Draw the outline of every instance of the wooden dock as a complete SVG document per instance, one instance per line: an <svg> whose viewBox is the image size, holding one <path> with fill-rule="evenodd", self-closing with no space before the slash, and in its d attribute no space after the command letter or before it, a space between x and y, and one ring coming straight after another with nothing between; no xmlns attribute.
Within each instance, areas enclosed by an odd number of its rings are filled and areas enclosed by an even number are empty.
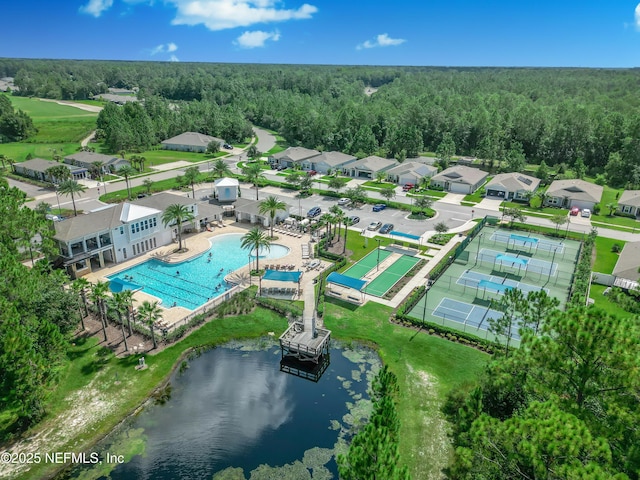
<svg viewBox="0 0 640 480"><path fill-rule="evenodd" d="M328 354L329 348L331 331L324 328L317 327L316 322L315 297L313 288L306 288L304 291L304 309L302 322L293 322L283 334L279 337L282 357L293 357L301 361L311 361L318 364L322 355Z"/></svg>

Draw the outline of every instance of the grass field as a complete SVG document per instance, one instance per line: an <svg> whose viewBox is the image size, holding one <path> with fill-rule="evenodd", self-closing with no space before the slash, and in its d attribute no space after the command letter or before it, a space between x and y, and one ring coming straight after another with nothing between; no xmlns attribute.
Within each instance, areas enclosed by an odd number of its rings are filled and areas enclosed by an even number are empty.
<svg viewBox="0 0 640 480"><path fill-rule="evenodd" d="M596 251L595 260L593 266L593 271L595 272L611 274L619 258L619 254L612 251L613 245L618 244L621 250L627 242L620 240L602 237L597 237L595 243Z"/></svg>
<svg viewBox="0 0 640 480"><path fill-rule="evenodd" d="M53 149L57 150L56 154L67 155L76 151L81 140L89 135L95 128L98 113L84 111L74 107L62 105L52 102L45 102L38 99L12 96L8 96L14 107L24 111L31 117L38 132L35 136L24 142L16 142L4 144L0 144L0 153L17 161L23 161L29 153L34 157L52 159L54 154Z"/></svg>

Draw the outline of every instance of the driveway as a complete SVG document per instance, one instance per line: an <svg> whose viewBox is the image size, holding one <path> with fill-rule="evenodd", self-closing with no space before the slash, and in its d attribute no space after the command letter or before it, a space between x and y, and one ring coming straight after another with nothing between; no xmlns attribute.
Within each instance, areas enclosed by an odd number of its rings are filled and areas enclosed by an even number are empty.
<svg viewBox="0 0 640 480"><path fill-rule="evenodd" d="M498 212L500 211L500 205L504 199L497 197L486 197L480 201L475 207L480 208L493 211Z"/></svg>
<svg viewBox="0 0 640 480"><path fill-rule="evenodd" d="M438 201L442 203L446 203L460 205L465 196L464 194L447 193L444 197L438 200Z"/></svg>

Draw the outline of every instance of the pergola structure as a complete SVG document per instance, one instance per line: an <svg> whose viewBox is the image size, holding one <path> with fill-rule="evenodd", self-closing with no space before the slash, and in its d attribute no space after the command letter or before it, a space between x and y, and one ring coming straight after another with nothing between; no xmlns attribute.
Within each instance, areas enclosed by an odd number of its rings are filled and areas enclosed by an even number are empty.
<svg viewBox="0 0 640 480"><path fill-rule="evenodd" d="M326 277L327 291L330 296L343 299L344 300L351 303L357 303L359 304L364 302L364 295L363 290L367 282L363 280L340 274L336 272L332 272ZM340 291L331 288L331 285L336 285L348 289L346 295L342 295ZM359 297L348 292L354 290L359 293Z"/></svg>
<svg viewBox="0 0 640 480"><path fill-rule="evenodd" d="M260 292L262 292L262 281L269 280L279 282L289 282L296 283L297 287L297 294L300 295L300 283L303 273L302 271L289 271L271 270L267 269L263 275L260 280Z"/></svg>

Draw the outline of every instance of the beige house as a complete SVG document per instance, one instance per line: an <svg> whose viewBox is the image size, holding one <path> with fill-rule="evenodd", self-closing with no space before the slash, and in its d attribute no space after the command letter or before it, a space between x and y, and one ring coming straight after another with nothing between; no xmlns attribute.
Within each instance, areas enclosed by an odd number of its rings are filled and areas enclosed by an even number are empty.
<svg viewBox="0 0 640 480"><path fill-rule="evenodd" d="M640 281L640 242L627 242L621 252L613 272L616 277L623 278L635 282Z"/></svg>
<svg viewBox="0 0 640 480"><path fill-rule="evenodd" d="M402 185L409 184L418 185L423 178L429 178L436 174L438 170L437 167L414 161L404 161L404 162L385 171L389 181Z"/></svg>
<svg viewBox="0 0 640 480"><path fill-rule="evenodd" d="M357 157L340 152L331 151L329 152L324 152L317 156L310 159L311 163L311 169L323 174L327 174L330 172L340 172L357 161Z"/></svg>
<svg viewBox="0 0 640 480"><path fill-rule="evenodd" d="M221 148L225 144L224 140L211 136L195 132L186 132L163 141L161 143L164 149L170 150L202 153L206 152L209 144L214 141L218 143Z"/></svg>
<svg viewBox="0 0 640 480"><path fill-rule="evenodd" d="M569 180L557 180L552 182L547 191L547 197L545 201L545 206L549 206L563 208L570 208L577 207L581 209L588 209L593 210L595 204L600 202L604 188L601 186L578 179L571 179Z"/></svg>
<svg viewBox="0 0 640 480"><path fill-rule="evenodd" d="M312 169L310 159L321 154L319 151L305 148L303 147L290 147L285 150L272 155L268 159L269 163L275 166L279 166L292 167L297 164L304 170L308 170Z"/></svg>
<svg viewBox="0 0 640 480"><path fill-rule="evenodd" d="M433 176L431 180L431 186L439 187L448 192L463 194L472 194L481 187L488 176L488 173L478 169L461 165L457 165L446 169L438 174Z"/></svg>
<svg viewBox="0 0 640 480"><path fill-rule="evenodd" d="M625 190L622 194L618 200L618 212L625 214L633 215L637 217L640 216L640 190Z"/></svg>

